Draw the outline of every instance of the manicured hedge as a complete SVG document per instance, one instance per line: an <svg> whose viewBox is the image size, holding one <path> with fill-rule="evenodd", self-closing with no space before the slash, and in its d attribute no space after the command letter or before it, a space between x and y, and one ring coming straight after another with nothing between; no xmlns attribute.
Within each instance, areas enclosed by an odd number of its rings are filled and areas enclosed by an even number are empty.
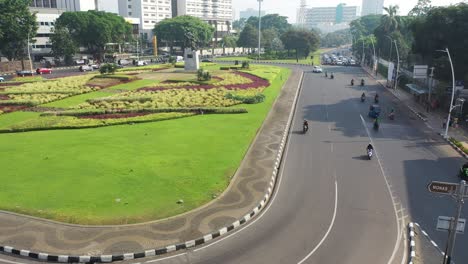
<svg viewBox="0 0 468 264"><path fill-rule="evenodd" d="M236 100L246 104L255 104L263 102L265 99L265 95L260 93L257 94L253 96L244 96L236 95L229 93L226 96L226 98Z"/></svg>
<svg viewBox="0 0 468 264"><path fill-rule="evenodd" d="M45 112L40 116L79 116L94 115L105 114L128 113L168 113L172 112L187 113L193 112L197 113L210 114L234 114L247 113L248 111L244 108L159 108L155 109L149 108L143 109L91 109L73 110L50 112Z"/></svg>
<svg viewBox="0 0 468 264"><path fill-rule="evenodd" d="M106 74L102 75L98 75L92 78L106 78L117 79L123 81L128 81L136 79L136 77L135 76L123 75L109 74Z"/></svg>

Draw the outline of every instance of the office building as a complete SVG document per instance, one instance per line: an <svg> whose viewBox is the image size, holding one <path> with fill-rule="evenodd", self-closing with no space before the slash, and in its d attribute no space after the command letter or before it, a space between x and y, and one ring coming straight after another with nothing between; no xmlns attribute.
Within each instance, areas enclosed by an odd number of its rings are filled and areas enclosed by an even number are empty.
<svg viewBox="0 0 468 264"><path fill-rule="evenodd" d="M153 35L152 31L157 23L167 18L171 18L173 16L172 11L172 5L171 0L119 0L118 4L119 8L119 12L120 16L127 17L136 18L140 19L140 32L145 40L150 43Z"/></svg>
<svg viewBox="0 0 468 264"><path fill-rule="evenodd" d="M302 21L297 20L299 24L307 28L316 28L320 25L330 25L330 26L343 24L344 25L349 25L349 23L357 18L357 14L358 8L355 6L347 6L344 4L340 4L336 7L322 7L304 8L303 6L299 9L302 13L300 18ZM343 28L340 26L336 28Z"/></svg>
<svg viewBox="0 0 468 264"><path fill-rule="evenodd" d="M362 9L361 16L364 16L372 14L383 14L384 0L363 0L362 3Z"/></svg>
<svg viewBox="0 0 468 264"><path fill-rule="evenodd" d="M244 18L247 19L252 16L257 17L258 17L259 14L258 9L249 8L245 10L239 12L239 17L240 19ZM266 12L262 10L260 14L262 15L260 16L265 16Z"/></svg>
<svg viewBox="0 0 468 264"><path fill-rule="evenodd" d="M98 0L33 0L30 5L31 7L38 8L54 8L63 9L67 11L79 11L96 10L96 5L97 7Z"/></svg>
<svg viewBox="0 0 468 264"><path fill-rule="evenodd" d="M231 29L233 15L232 10L232 0L173 0L175 7L177 11L175 14L176 16L187 15L193 16L201 19L214 27L215 31L214 35L215 41L220 40L224 36L230 33Z"/></svg>

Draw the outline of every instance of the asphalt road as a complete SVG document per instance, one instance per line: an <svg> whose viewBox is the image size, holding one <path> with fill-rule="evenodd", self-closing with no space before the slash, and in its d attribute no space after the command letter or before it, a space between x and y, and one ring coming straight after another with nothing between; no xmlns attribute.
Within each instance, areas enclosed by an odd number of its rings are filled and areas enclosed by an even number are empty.
<svg viewBox="0 0 468 264"><path fill-rule="evenodd" d="M360 91L345 87L349 80L338 74L335 80L325 79L323 75L306 72L302 92L299 100L293 127L276 193L269 206L258 218L245 227L227 237L202 247L160 259L146 260L161 263L402 263L404 246L402 234L407 230L398 224L395 206L378 159L370 161L366 159L365 148L371 139L377 138L374 132L367 132L371 127L371 122L366 118L362 122L361 115L365 115L368 105L359 103ZM302 118L309 120L309 133L302 134Z"/></svg>
<svg viewBox="0 0 468 264"><path fill-rule="evenodd" d="M250 263L406 263L405 246L406 223L410 220L418 222L443 249L447 233L434 231L438 215L453 215L455 203L449 198L430 194L425 187L430 180L457 181L456 170L465 161L438 136L411 114L391 95L374 83L357 67L330 67L326 69L335 73L335 80L326 79L322 74L306 73L291 133L275 193L269 205L257 218L240 229L206 245L159 258L133 260L128 263ZM384 118L379 131L372 130L372 122L367 116L371 98L377 91L380 95ZM468 252L462 248L468 242L466 235L458 235L454 258L455 263L462 263L468 259ZM369 141L373 141L376 151L376 157L370 161L366 159L365 148ZM366 80L367 86L348 86L351 78ZM28 261L7 256L0 256L7 263L23 263ZM384 117L392 107L396 112L396 120L391 121ZM309 122L309 133L302 134L302 121L305 117ZM369 99L364 103L360 103L359 96L364 91Z"/></svg>

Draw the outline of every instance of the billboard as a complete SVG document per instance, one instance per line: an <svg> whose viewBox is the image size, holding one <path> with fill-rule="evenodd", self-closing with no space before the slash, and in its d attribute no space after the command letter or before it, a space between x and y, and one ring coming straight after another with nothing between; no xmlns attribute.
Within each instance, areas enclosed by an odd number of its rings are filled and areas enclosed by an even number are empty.
<svg viewBox="0 0 468 264"><path fill-rule="evenodd" d="M413 76L414 79L425 79L427 78L428 66L426 65L414 65Z"/></svg>

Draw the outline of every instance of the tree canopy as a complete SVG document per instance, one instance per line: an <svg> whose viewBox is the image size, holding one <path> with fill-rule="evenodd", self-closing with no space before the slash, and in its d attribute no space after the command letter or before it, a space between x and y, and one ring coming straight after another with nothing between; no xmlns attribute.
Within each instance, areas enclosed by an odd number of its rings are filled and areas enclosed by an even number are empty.
<svg viewBox="0 0 468 264"><path fill-rule="evenodd" d="M432 8L431 4L431 0L418 0L418 1L415 7L410 11L408 15L411 16L422 16L427 15L427 14Z"/></svg>
<svg viewBox="0 0 468 264"><path fill-rule="evenodd" d="M279 35L281 35L287 31L292 28L292 25L288 23L287 18L286 16L281 16L278 14L269 14L261 17L261 28L262 32L264 30L273 29L277 31ZM246 22L246 24L250 25L258 30L258 17L251 16Z"/></svg>
<svg viewBox="0 0 468 264"><path fill-rule="evenodd" d="M321 45L324 47L337 47L351 42L349 29L342 29L344 30L340 30L333 32L329 33L325 35L321 38Z"/></svg>
<svg viewBox="0 0 468 264"><path fill-rule="evenodd" d="M238 38L237 44L238 46L243 47L252 48L257 47L258 43L258 29L254 27L249 24L246 24L244 28L239 35L239 40Z"/></svg>
<svg viewBox="0 0 468 264"><path fill-rule="evenodd" d="M200 47L205 46L212 40L215 29L211 26L205 22L198 18L190 16L178 16L173 18L164 20L158 23L153 30L153 31L161 42L166 42L172 49L176 44L181 46L183 50L184 49L190 46L190 41L194 41L196 46ZM193 40L187 38L187 33L191 33Z"/></svg>
<svg viewBox="0 0 468 264"><path fill-rule="evenodd" d="M80 12L65 12L56 20L55 31L62 33L62 28L66 28L71 38L76 45L86 47L91 54L97 59L102 59L104 52L106 43L120 43L132 41L132 26L121 17L115 14L99 11L92 11ZM57 46L54 50L58 50ZM56 44L59 45L58 41Z"/></svg>
<svg viewBox="0 0 468 264"><path fill-rule="evenodd" d="M0 0L0 52L10 60L19 59L26 57L28 45L27 41L28 37L28 33L31 40L36 34L37 30L36 15L31 13L29 9L30 0Z"/></svg>
<svg viewBox="0 0 468 264"><path fill-rule="evenodd" d="M312 31L301 29L291 29L281 35L281 39L284 45L287 50L295 50L296 54L296 59L298 59L300 55L307 57L310 53L314 51L318 48L320 43L320 39L317 33Z"/></svg>

